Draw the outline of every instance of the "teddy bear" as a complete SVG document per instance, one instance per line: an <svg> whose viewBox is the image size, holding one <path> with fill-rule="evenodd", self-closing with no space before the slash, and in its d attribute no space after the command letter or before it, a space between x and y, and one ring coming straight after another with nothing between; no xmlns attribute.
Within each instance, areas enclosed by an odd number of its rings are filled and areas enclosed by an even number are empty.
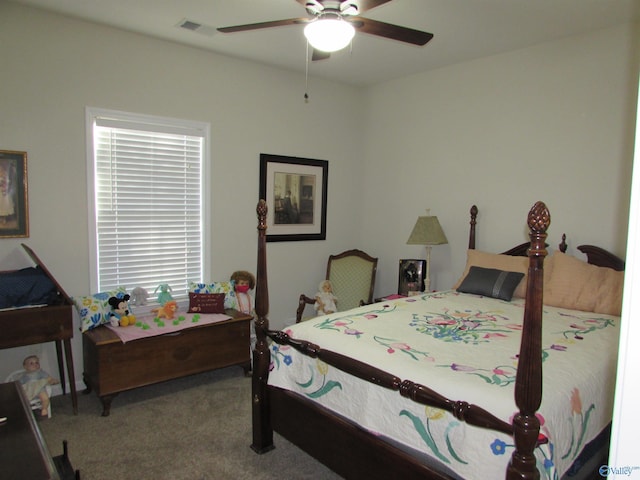
<svg viewBox="0 0 640 480"><path fill-rule="evenodd" d="M108 302L112 309L110 313L110 322L112 326L125 326L134 325L136 321L136 317L129 309L128 302L130 298L130 294L124 294L123 296L119 297L114 296L109 298Z"/></svg>

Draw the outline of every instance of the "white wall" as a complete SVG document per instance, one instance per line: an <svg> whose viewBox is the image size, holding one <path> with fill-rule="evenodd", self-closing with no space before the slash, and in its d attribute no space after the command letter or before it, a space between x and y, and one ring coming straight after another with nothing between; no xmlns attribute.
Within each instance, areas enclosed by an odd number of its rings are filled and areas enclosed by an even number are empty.
<svg viewBox="0 0 640 480"><path fill-rule="evenodd" d="M3 68L0 91L0 149L28 152L30 238L0 240L0 268L7 269L32 265L20 247L22 241L31 246L71 296L89 293L89 269L84 110L88 106L211 122L212 154L211 176L213 212L208 224L212 237L212 280L225 280L236 269L256 270L256 210L259 182L259 153L267 153L329 160L329 176L327 241L319 242L273 243L269 247L271 311L275 326L283 327L287 318L293 319L301 284L315 290L319 278L323 278L328 254L352 247L359 233L361 186L362 141L356 127L362 124L363 97L357 89L316 79L311 82L311 103L304 104L305 76L234 59L5 2L0 2L0 62ZM51 373L57 372L53 344L0 351L0 379L19 366L27 352L42 355L43 367ZM81 379L82 367L81 335L76 334L73 341L76 376Z"/></svg>
<svg viewBox="0 0 640 480"><path fill-rule="evenodd" d="M378 85L369 90L366 115L365 176L362 245L381 259L376 294L392 293L397 287L398 258L425 258L425 247L405 245L416 218L428 208L438 216L450 243L432 248L432 288L449 288L463 270L468 234L468 210L474 202L479 208L477 248L498 252L525 241L527 212L538 199L546 202L552 215L549 243L555 247L566 231L571 254L580 243L596 243L624 257L632 160L638 62L640 50L637 39L639 28L621 27L555 41L525 49L460 64Z"/></svg>

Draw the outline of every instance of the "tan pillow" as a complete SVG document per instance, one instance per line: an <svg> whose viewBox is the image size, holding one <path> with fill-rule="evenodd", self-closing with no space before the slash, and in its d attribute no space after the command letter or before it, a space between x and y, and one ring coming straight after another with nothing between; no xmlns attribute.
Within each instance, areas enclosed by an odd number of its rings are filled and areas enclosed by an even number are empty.
<svg viewBox="0 0 640 480"><path fill-rule="evenodd" d="M609 268L595 266L571 256L558 252L554 256L554 265L551 277L544 287L543 298L546 305L597 313L601 313L619 316L621 313L624 272L619 272Z"/></svg>

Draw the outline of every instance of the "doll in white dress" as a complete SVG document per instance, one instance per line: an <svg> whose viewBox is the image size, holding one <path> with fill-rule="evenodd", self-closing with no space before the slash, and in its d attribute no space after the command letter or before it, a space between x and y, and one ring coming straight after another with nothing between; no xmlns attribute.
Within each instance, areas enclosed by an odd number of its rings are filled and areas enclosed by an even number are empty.
<svg viewBox="0 0 640 480"><path fill-rule="evenodd" d="M314 307L318 315L323 315L337 312L336 303L338 299L333 293L333 288L331 282L328 280L323 280L319 286L319 290L316 294Z"/></svg>
<svg viewBox="0 0 640 480"><path fill-rule="evenodd" d="M34 355L30 355L23 360L24 374L18 379L22 386L29 401L37 397L41 400L41 408L40 415L44 418L48 417L48 412L50 401L46 388L47 385L59 384L59 381L40 368L40 364L38 356Z"/></svg>

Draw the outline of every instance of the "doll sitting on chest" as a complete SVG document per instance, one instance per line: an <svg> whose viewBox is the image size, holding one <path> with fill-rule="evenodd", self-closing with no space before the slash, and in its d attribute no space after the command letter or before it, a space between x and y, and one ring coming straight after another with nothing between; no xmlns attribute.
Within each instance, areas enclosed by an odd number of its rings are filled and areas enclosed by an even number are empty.
<svg viewBox="0 0 640 480"><path fill-rule="evenodd" d="M234 281L234 287L239 311L246 314L252 314L254 307L254 299L250 291L255 288L255 278L253 274L247 271L234 271L229 280Z"/></svg>

